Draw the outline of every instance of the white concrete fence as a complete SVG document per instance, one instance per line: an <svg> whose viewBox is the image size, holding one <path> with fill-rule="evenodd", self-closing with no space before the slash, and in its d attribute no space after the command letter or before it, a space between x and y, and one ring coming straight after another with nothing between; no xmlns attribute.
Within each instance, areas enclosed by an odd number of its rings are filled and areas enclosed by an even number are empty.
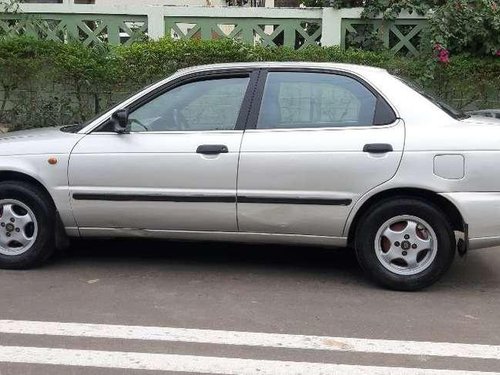
<svg viewBox="0 0 500 375"><path fill-rule="evenodd" d="M325 46L345 46L349 44L349 36L355 35L361 26L371 25L380 35L386 47L396 52L402 51L414 55L418 54L418 39L426 23L425 18L414 14L402 13L395 22L383 22L380 18L372 20L361 19L362 8L337 9L331 8L282 8L260 7L225 7L142 5L122 4L118 5L82 4L74 4L69 0L65 0L60 4L20 4L18 13L8 14L0 14L0 33L11 35L30 34L41 38L65 41L70 35L88 44L104 42L113 43L131 43L142 35L154 39L168 36L185 39L195 38L202 39L214 39L226 37L237 39L250 43L260 43L264 45L284 45L299 49L314 44ZM34 26L32 20L38 20Z"/></svg>

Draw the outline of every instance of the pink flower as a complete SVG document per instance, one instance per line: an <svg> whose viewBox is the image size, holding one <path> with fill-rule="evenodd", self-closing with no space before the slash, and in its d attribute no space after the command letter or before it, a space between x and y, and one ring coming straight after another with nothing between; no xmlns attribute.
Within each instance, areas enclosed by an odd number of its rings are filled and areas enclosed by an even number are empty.
<svg viewBox="0 0 500 375"><path fill-rule="evenodd" d="M436 43L433 48L436 54L436 56L439 62L446 64L449 63L449 51L440 44L438 43Z"/></svg>
<svg viewBox="0 0 500 375"><path fill-rule="evenodd" d="M449 54L448 50L444 49L443 49L439 52L438 57L440 62L443 63L449 63Z"/></svg>
<svg viewBox="0 0 500 375"><path fill-rule="evenodd" d="M497 51L495 55L497 56L500 56L500 49L498 50Z"/></svg>

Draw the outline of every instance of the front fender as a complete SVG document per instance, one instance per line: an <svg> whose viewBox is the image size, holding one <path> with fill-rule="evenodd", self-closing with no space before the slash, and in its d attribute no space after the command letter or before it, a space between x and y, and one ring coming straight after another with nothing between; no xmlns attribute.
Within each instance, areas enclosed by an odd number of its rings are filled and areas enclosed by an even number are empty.
<svg viewBox="0 0 500 375"><path fill-rule="evenodd" d="M49 155L30 155L8 156L0 156L0 178L9 179L16 178L15 175L18 175L20 179L24 176L35 180L42 185L51 197L65 227L75 227L76 225L70 204L67 171L69 159L69 155L61 154L53 154ZM54 157L57 161L55 164L50 164L47 160Z"/></svg>

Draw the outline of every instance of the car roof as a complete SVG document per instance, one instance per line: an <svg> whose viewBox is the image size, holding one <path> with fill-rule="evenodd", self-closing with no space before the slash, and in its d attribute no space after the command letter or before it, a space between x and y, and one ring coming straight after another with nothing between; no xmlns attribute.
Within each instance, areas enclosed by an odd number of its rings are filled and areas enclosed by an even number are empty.
<svg viewBox="0 0 500 375"><path fill-rule="evenodd" d="M231 69L246 69L251 68L255 69L276 68L323 69L337 70L359 74L387 73L386 69L362 65L352 64L321 62L243 62L241 63L228 63L204 65L200 65L186 68L179 71L183 73L190 72Z"/></svg>

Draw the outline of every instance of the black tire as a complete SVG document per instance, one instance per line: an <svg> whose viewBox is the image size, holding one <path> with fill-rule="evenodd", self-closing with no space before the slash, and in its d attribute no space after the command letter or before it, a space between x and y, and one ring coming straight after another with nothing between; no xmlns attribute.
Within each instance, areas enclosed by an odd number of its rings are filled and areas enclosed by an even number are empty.
<svg viewBox="0 0 500 375"><path fill-rule="evenodd" d="M54 243L55 233L56 211L50 198L46 193L35 186L25 182L19 181L5 181L0 183L0 200L12 199L21 202L31 209L36 219L38 227L38 233L34 242L28 250L18 255L10 255L0 254L0 268L7 269L25 269L32 268L39 265L49 258L55 248ZM5 230L3 225L0 230Z"/></svg>
<svg viewBox="0 0 500 375"><path fill-rule="evenodd" d="M371 279L380 284L393 290L412 291L422 289L431 285L441 278L452 264L456 248L455 235L446 217L439 208L432 204L415 198L396 198L378 203L364 215L357 226L355 236L355 249L359 264ZM437 254L427 268L418 273L411 275L402 275L391 271L385 267L376 255L375 238L380 227L389 220L400 215L409 215L417 217L428 223L437 236Z"/></svg>

